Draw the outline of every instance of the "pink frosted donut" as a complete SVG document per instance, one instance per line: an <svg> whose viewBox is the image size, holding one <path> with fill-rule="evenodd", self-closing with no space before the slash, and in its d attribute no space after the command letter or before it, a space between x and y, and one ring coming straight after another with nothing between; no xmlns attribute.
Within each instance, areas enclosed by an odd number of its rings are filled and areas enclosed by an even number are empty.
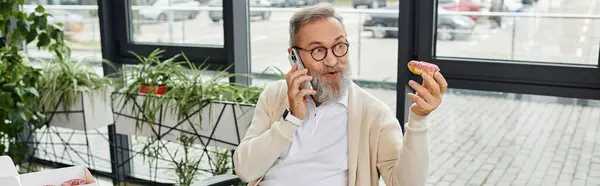
<svg viewBox="0 0 600 186"><path fill-rule="evenodd" d="M430 63L419 61L411 61L408 63L408 67L411 72L417 75L421 75L423 72L427 72L429 74L427 75L432 75L436 72L440 71L440 69L437 65Z"/></svg>
<svg viewBox="0 0 600 186"><path fill-rule="evenodd" d="M86 184L86 181L81 179L72 179L67 181L66 181L60 186L74 186Z"/></svg>

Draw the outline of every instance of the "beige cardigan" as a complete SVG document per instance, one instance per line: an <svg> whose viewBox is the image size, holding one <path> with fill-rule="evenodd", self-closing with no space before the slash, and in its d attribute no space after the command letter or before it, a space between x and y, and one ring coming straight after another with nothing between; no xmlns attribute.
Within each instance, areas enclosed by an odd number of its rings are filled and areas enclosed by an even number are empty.
<svg viewBox="0 0 600 186"><path fill-rule="evenodd" d="M429 170L428 126L426 117L421 117L410 112L405 136L403 141L402 132L399 123L394 114L387 105L352 82L349 91L348 99L349 103L348 144L349 150L349 186L362 186L379 185L378 169L387 186L420 186L425 185ZM291 123L282 120L282 113L288 107L287 88L285 80L281 80L268 85L261 95L256 107L253 121L241 143L237 148L234 154L234 162L236 173L243 181L249 182L249 186L258 184L265 174L285 149L286 145L290 143L297 127Z"/></svg>

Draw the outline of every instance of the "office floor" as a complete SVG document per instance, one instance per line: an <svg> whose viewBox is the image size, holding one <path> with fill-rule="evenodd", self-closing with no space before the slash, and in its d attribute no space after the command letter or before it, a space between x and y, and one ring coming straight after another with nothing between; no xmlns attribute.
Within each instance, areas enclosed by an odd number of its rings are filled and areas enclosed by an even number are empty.
<svg viewBox="0 0 600 186"><path fill-rule="evenodd" d="M427 186L460 185L538 185L542 186L557 185L592 185L600 183L600 102L540 96L534 96L459 90L450 90L445 96L443 105L431 115L432 128L430 132L431 152L431 173ZM374 89L368 90L391 105L395 104L395 91ZM102 185L112 185L109 179L99 177ZM106 146L100 148L104 152L95 154L105 154Z"/></svg>
<svg viewBox="0 0 600 186"><path fill-rule="evenodd" d="M434 125L431 132L432 171L429 181L430 185L591 185L600 183L600 140L599 136L600 106L596 100L585 103L572 99L564 99L536 96L523 96L520 101L517 95L490 95L448 94L445 99L445 104L433 119Z"/></svg>

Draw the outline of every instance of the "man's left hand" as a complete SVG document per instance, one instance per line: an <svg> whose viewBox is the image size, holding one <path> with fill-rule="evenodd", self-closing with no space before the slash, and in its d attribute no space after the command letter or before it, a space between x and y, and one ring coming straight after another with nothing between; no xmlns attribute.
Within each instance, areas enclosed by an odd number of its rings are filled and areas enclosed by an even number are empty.
<svg viewBox="0 0 600 186"><path fill-rule="evenodd" d="M436 72L433 76L431 76L424 72L422 75L423 79L423 85L421 85L416 82L412 80L409 81L409 84L418 94L408 93L408 98L415 102L411 105L410 110L414 113L421 116L426 116L433 111L439 107L442 102L442 98L448 86L448 84L445 79L440 72Z"/></svg>

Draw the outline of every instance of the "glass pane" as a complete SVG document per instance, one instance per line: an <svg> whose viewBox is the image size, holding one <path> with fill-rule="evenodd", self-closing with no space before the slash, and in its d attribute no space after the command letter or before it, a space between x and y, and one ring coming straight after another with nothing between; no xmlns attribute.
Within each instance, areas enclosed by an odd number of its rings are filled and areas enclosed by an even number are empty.
<svg viewBox="0 0 600 186"><path fill-rule="evenodd" d="M533 186L576 185L580 186L598 184L600 180L596 176L600 168L600 138L596 137L600 134L600 101L564 98L547 96L537 96L496 92L488 92L468 90L450 89L444 97L444 103L439 107L431 121L432 127L430 132L431 170L427 185L528 185Z"/></svg>
<svg viewBox="0 0 600 186"><path fill-rule="evenodd" d="M172 44L205 45L223 45L224 41L222 5L222 0L201 1L193 0L131 0L131 4L130 11L131 11L129 36L134 43L149 43Z"/></svg>
<svg viewBox="0 0 600 186"><path fill-rule="evenodd" d="M102 57L100 38L100 27L99 23L97 1L83 1L75 3L70 1L66 1L30 0L23 5L23 10L28 13L34 12L37 5L44 5L46 12L53 16L47 20L51 23L62 23L65 34L65 40L68 41L71 48L73 57L82 58L91 58L95 60L101 61ZM39 50L36 45L35 41L27 45L26 51L31 58L48 58L54 55L45 50Z"/></svg>
<svg viewBox="0 0 600 186"><path fill-rule="evenodd" d="M350 45L348 55L352 78L370 83L381 83L386 82L395 83L397 71L397 49L398 43L397 39L398 5L397 1L378 1L380 7L375 9L381 11L377 13L366 13L373 10L366 10L363 5L359 3L357 8L353 8L352 1L335 1L334 6L337 12L341 15ZM284 1L271 1L276 10L254 6L250 8L251 59L251 71L258 74L263 73L272 74L287 73L291 68L288 58L287 48L289 47L289 22L296 9L288 9ZM266 19L264 14L271 14Z"/></svg>
<svg viewBox="0 0 600 186"><path fill-rule="evenodd" d="M457 0L453 3L446 3L438 0L436 47L434 55L438 57L450 57L524 61L593 65L597 65L598 61L600 38L600 5L597 1L579 0L571 1L533 0Z"/></svg>
<svg viewBox="0 0 600 186"><path fill-rule="evenodd" d="M226 171L219 174L227 173L232 174L232 163L230 159L231 152L226 149L208 146L204 146L198 143L185 147L178 141L157 140L156 137L151 138L147 137L130 135L131 145L129 151L131 161L129 162L132 167L131 176L141 179L163 183L177 184L179 181L189 179L198 182L214 176L213 173L220 171Z"/></svg>
<svg viewBox="0 0 600 186"><path fill-rule="evenodd" d="M43 127L35 132L34 136L25 140L30 144L35 153L35 157L53 163L59 163L76 166L79 165L85 166L91 169L106 172L111 172L110 147L109 136L107 127L103 127L85 132L81 130L77 130L59 127L52 126L48 127ZM22 165L26 172L32 172L39 171L40 167L34 164ZM56 115L49 114L49 117Z"/></svg>

